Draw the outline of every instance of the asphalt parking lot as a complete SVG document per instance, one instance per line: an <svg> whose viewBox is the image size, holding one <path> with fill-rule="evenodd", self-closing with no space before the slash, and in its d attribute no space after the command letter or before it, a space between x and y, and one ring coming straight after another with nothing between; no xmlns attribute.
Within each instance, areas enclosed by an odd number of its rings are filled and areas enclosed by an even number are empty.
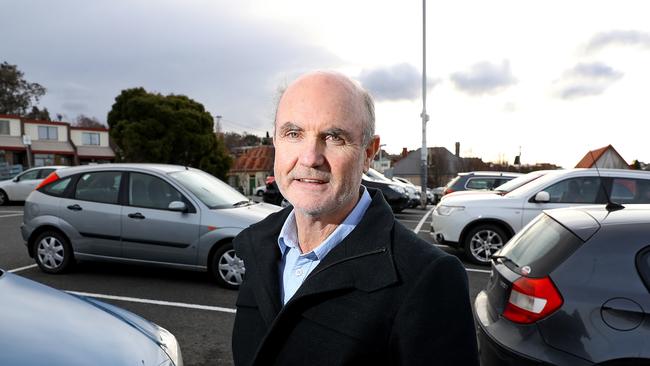
<svg viewBox="0 0 650 366"><path fill-rule="evenodd" d="M97 298L129 310L170 330L177 338L181 346L185 365L232 365L230 346L230 337L234 319L234 311L237 292L223 289L211 282L207 274L169 269L137 266L85 262L78 265L71 272L61 275L48 275L40 271L28 255L20 233L20 225L22 221L22 205L0 207L0 268L65 291L70 291ZM426 209L408 209L396 215L397 219L410 229L417 230L419 236L428 242L432 241L429 232L429 223L431 206ZM461 253L447 247L441 246L443 250L458 256L465 264L470 284L470 294L472 301L486 284L489 274L487 268L466 263Z"/></svg>

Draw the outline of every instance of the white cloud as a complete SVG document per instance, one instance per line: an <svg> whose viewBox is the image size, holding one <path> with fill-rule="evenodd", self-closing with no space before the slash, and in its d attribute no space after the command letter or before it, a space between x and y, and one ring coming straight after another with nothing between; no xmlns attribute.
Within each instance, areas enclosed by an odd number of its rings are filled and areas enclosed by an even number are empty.
<svg viewBox="0 0 650 366"><path fill-rule="evenodd" d="M625 31L621 30L614 30L612 31L599 33L593 36L586 46L586 52L593 52L612 46L638 46L644 48L650 49L650 33L643 32L632 30Z"/></svg>
<svg viewBox="0 0 650 366"><path fill-rule="evenodd" d="M386 67L370 69L364 69L358 77L363 86L370 91L377 101L390 100L394 101L405 100L415 100L421 97L422 79L421 72L411 64L402 63ZM428 89L432 88L440 81L429 78L427 83Z"/></svg>
<svg viewBox="0 0 650 366"><path fill-rule="evenodd" d="M473 65L469 71L453 73L450 77L456 88L461 91L471 95L477 95L497 93L517 83L517 79L513 75L508 61L504 60L501 64L494 64L487 62L481 62Z"/></svg>
<svg viewBox="0 0 650 366"><path fill-rule="evenodd" d="M614 69L606 64L598 62L592 63L580 63L576 65L571 69L565 72L563 77L557 84L556 94L562 99L572 99L589 96L600 95L608 88L617 81L623 77L623 73Z"/></svg>

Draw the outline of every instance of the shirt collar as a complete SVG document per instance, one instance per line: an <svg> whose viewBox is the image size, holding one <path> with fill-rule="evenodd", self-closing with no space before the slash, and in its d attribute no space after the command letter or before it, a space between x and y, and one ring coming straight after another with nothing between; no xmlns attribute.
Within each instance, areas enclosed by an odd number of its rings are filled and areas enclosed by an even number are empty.
<svg viewBox="0 0 650 366"><path fill-rule="evenodd" d="M354 208L329 236L311 252L302 255L315 256L319 261L342 241L356 226L361 220L372 200L366 188L361 186L363 193ZM282 255L284 256L288 250L293 249L299 250L299 244L294 210L292 210L285 221L278 237L278 245Z"/></svg>

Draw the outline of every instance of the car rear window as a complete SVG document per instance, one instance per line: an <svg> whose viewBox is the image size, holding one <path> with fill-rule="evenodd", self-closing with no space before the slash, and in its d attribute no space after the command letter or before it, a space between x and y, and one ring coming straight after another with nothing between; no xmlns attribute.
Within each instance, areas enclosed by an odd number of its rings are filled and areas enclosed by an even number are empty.
<svg viewBox="0 0 650 366"><path fill-rule="evenodd" d="M510 267L514 266L516 271L531 277L545 277L555 268L567 258L583 243L581 239L547 215L542 214L507 243L498 255L505 257L509 260L503 262Z"/></svg>
<svg viewBox="0 0 650 366"><path fill-rule="evenodd" d="M46 194L57 196L62 196L67 188L71 181L71 176L54 182L45 186L39 190Z"/></svg>

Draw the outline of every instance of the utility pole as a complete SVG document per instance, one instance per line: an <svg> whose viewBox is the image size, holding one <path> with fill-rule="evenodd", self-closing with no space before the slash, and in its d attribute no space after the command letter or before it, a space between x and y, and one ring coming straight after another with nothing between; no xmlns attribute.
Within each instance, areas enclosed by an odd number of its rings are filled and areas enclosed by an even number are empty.
<svg viewBox="0 0 650 366"><path fill-rule="evenodd" d="M426 124L429 119L429 117L426 112L426 93L427 89L426 70L426 0L422 0L423 12L423 51L422 86L422 98L423 104L421 116L422 120L422 136L421 159L421 201L422 207L426 209L427 197L427 179L428 173L427 169L428 151L426 141Z"/></svg>

